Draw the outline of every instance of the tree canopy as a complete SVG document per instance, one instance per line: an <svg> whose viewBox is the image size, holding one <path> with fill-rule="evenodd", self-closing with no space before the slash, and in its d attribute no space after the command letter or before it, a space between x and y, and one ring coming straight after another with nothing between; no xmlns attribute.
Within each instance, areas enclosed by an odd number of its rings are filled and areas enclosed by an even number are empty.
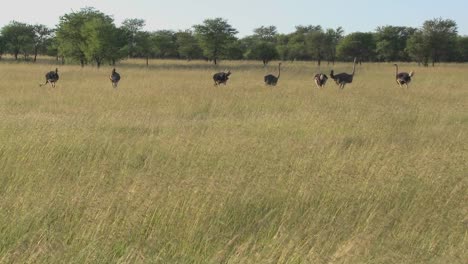
<svg viewBox="0 0 468 264"><path fill-rule="evenodd" d="M107 15L91 7L87 7L74 12L62 15L56 27L51 29L44 25L35 25L14 21L0 28L0 60L4 54L11 54L15 60L26 59L32 54L35 62L38 53L62 58L63 62L94 65L98 67L105 63L114 64L121 59L130 58L145 58L148 66L150 58L192 59L205 59L217 64L220 59L236 60L243 59L260 61L265 65L274 60L315 60L319 66L324 59L333 64L336 60L348 61L356 57L361 61L415 61L426 66L440 62L468 62L468 36L459 36L456 22L450 19L437 18L425 21L420 28L387 25L377 27L374 32L353 32L346 34L342 27L332 28L324 28L320 25L298 25L292 33L279 33L275 25L265 25L254 29L251 35L237 38L238 31L223 18L207 19L189 29L177 31L168 30L148 31L144 30L145 20L137 18L124 19L120 26L116 25L112 16Z"/></svg>
<svg viewBox="0 0 468 264"><path fill-rule="evenodd" d="M235 41L235 35L239 32L231 26L227 21L221 18L216 18L214 19L208 19L204 20L203 24L192 26L195 30L195 35L198 40L203 51L204 56L211 60L216 64L219 58L226 54L227 49L228 45Z"/></svg>
<svg viewBox="0 0 468 264"><path fill-rule="evenodd" d="M35 35L33 26L28 24L15 21L13 21L2 28L1 33L5 46L6 50L14 56L17 61L19 53L23 53L26 57L32 49L34 43L34 39Z"/></svg>

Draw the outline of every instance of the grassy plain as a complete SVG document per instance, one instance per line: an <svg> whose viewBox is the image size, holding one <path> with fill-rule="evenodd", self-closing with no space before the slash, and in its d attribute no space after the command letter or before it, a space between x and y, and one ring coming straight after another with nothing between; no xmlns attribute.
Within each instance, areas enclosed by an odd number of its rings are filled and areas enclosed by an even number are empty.
<svg viewBox="0 0 468 264"><path fill-rule="evenodd" d="M111 67L58 66L60 78L56 88L38 86L46 72L54 69L56 65L0 63L0 263L466 263L468 240L468 65L448 64L426 69L410 63L400 65L401 70L415 70L416 74L409 89L397 87L394 78L393 64L365 64L358 66L354 82L341 91L330 79L325 89L316 89L312 76L318 69L310 62L285 62L278 87L265 87L262 81L264 73L277 71L273 63L265 69L257 62L223 62L219 68L197 61L152 61L148 70L140 61L126 61L116 67L123 77L118 89L113 89L108 78ZM233 73L227 86L213 87L212 73L228 67ZM351 64L336 64L336 72L351 71ZM330 66L324 64L321 69L329 73Z"/></svg>

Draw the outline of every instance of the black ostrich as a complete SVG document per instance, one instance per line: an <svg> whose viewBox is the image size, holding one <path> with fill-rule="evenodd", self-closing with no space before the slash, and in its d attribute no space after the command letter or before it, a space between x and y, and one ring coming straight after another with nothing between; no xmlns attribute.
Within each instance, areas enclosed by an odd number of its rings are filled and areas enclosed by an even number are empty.
<svg viewBox="0 0 468 264"><path fill-rule="evenodd" d="M44 84L41 84L38 86L43 87L41 86L48 84L46 83L50 83L52 87L55 87L55 83L59 80L58 70L56 67L55 71L51 71L49 72L45 75L46 81Z"/></svg>
<svg viewBox="0 0 468 264"><path fill-rule="evenodd" d="M215 86L218 85L222 84L226 85L226 84L229 79L230 74L231 76L231 71L226 71L228 72L222 71L224 72L219 72L213 75L214 84Z"/></svg>
<svg viewBox="0 0 468 264"><path fill-rule="evenodd" d="M404 72L398 72L398 65L396 64L393 65L396 67L396 81L399 86L402 87L402 85L405 85L407 89L408 88L408 84L411 82L411 78L412 78L414 74L415 73L411 71L410 73Z"/></svg>
<svg viewBox="0 0 468 264"><path fill-rule="evenodd" d="M120 74L116 72L115 68L114 68L111 73L110 77L109 77L113 87L117 89L118 83L119 82L121 78Z"/></svg>
<svg viewBox="0 0 468 264"><path fill-rule="evenodd" d="M344 86L349 83L352 83L355 72L356 58L354 58L353 69L352 73L351 74L345 73L340 73L335 75L333 70L331 70L330 76L341 89L344 89Z"/></svg>
<svg viewBox="0 0 468 264"><path fill-rule="evenodd" d="M318 74L316 74L314 78L315 83L318 88L325 87L325 85L328 79L328 76L326 74L320 73Z"/></svg>
<svg viewBox="0 0 468 264"><path fill-rule="evenodd" d="M278 76L275 76L271 74L264 76L264 81L266 85L275 86L276 86L277 83L280 77L280 71L281 63L279 63L278 68Z"/></svg>

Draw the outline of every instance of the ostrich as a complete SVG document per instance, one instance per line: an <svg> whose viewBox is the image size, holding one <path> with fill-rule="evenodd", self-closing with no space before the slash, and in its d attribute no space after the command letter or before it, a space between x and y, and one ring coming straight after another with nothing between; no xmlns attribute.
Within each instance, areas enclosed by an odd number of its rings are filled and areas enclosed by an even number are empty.
<svg viewBox="0 0 468 264"><path fill-rule="evenodd" d="M396 67L396 81L399 86L402 87L402 85L405 85L407 89L408 88L408 84L411 82L411 78L412 78L414 74L415 73L411 71L410 73L402 72L399 73L398 70L398 65L396 64L393 65Z"/></svg>
<svg viewBox="0 0 468 264"><path fill-rule="evenodd" d="M354 58L353 69L353 70L351 74L345 73L340 73L335 75L333 70L331 70L330 76L342 90L347 83L352 83L355 72L356 58Z"/></svg>
<svg viewBox="0 0 468 264"><path fill-rule="evenodd" d="M325 87L325 85L328 79L328 76L326 74L320 73L318 74L316 74L314 78L315 83L318 88Z"/></svg>
<svg viewBox="0 0 468 264"><path fill-rule="evenodd" d="M226 71L228 72L222 71L224 72L219 72L213 75L213 79L215 84L214 83L215 87L217 85L223 84L226 85L226 84L228 80L230 75L231 75L231 71Z"/></svg>
<svg viewBox="0 0 468 264"><path fill-rule="evenodd" d="M111 73L110 77L109 77L113 87L116 88L117 88L118 82L119 82L121 78L119 73L116 72L115 68L114 68Z"/></svg>
<svg viewBox="0 0 468 264"><path fill-rule="evenodd" d="M277 83L280 77L280 71L281 63L279 63L278 68L278 75L277 77L271 74L264 76L264 81L266 85L268 85L275 86Z"/></svg>
<svg viewBox="0 0 468 264"><path fill-rule="evenodd" d="M55 71L51 71L49 72L45 75L46 81L44 84L41 84L38 86L43 87L41 86L48 84L46 83L50 83L52 87L55 87L55 83L59 80L58 70L56 67Z"/></svg>

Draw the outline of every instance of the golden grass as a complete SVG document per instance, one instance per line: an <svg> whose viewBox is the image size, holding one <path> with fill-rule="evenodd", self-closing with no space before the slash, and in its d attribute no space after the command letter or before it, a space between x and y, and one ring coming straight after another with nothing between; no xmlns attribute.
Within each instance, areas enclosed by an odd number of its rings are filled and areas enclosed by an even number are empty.
<svg viewBox="0 0 468 264"><path fill-rule="evenodd" d="M340 91L330 79L325 89L318 90L312 80L317 68L310 63L285 62L278 87L265 87L262 81L264 73L277 71L274 62L266 69L254 62L223 62L218 70L206 62L152 61L149 70L139 61L128 61L116 68L123 77L118 89L113 89L108 78L111 68L59 66L60 79L56 88L38 86L46 72L53 69L54 65L1 63L0 71L0 263L390 263L466 263L468 212L467 204L468 110L468 65L447 64L430 69L407 64L400 65L401 70L417 72L409 89L397 87L392 64L366 64L357 67L355 82ZM227 86L213 87L212 73L228 67L233 73ZM335 65L336 72L352 70L350 64ZM330 67L323 64L322 70L329 74Z"/></svg>

